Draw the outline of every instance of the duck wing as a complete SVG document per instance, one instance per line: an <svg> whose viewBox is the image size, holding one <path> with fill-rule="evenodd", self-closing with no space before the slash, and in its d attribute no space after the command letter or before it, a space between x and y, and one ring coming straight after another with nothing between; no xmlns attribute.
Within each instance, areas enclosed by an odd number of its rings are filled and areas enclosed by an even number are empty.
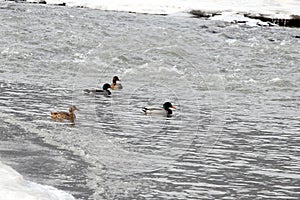
<svg viewBox="0 0 300 200"><path fill-rule="evenodd" d="M162 108L154 107L145 107L141 110L143 110L143 112L148 113L158 112L162 112L164 110Z"/></svg>
<svg viewBox="0 0 300 200"><path fill-rule="evenodd" d="M70 117L70 113L66 112L51 112L51 118L56 119L69 119Z"/></svg>
<svg viewBox="0 0 300 200"><path fill-rule="evenodd" d="M86 92L84 93L87 94L95 94L95 95L99 94L107 96L110 96L111 94L112 93L108 90L94 89L95 90L86 89L82 91Z"/></svg>
<svg viewBox="0 0 300 200"><path fill-rule="evenodd" d="M99 92L99 94L104 92L104 90L99 89L89 90L91 89L87 89L83 90L85 93L89 93L98 94Z"/></svg>
<svg viewBox="0 0 300 200"><path fill-rule="evenodd" d="M111 89L114 90L119 90L123 89L123 88L122 84L118 83L116 84L111 84Z"/></svg>

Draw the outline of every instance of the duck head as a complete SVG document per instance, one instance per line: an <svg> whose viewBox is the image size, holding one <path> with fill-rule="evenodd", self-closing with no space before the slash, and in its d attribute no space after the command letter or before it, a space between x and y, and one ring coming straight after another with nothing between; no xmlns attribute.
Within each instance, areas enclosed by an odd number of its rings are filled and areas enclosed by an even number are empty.
<svg viewBox="0 0 300 200"><path fill-rule="evenodd" d="M173 106L170 102L166 102L163 104L163 108L166 110L171 109L169 108L174 108L175 110L175 106Z"/></svg>
<svg viewBox="0 0 300 200"><path fill-rule="evenodd" d="M168 115L171 115L172 114L172 110L169 108L174 108L175 110L175 107L169 102L165 102L163 105L163 109L166 110Z"/></svg>
<svg viewBox="0 0 300 200"><path fill-rule="evenodd" d="M114 76L112 81L114 85L115 84L118 82L116 81L120 81L121 80L117 77L119 76Z"/></svg>
<svg viewBox="0 0 300 200"><path fill-rule="evenodd" d="M75 110L79 110L76 106L72 105L71 107L70 105L69 112L74 112Z"/></svg>

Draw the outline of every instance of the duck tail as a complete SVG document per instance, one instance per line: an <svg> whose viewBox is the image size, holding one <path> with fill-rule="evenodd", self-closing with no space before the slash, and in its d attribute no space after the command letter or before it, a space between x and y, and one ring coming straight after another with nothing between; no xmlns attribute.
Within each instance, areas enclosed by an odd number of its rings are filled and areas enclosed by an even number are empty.
<svg viewBox="0 0 300 200"><path fill-rule="evenodd" d="M91 90L87 89L82 90L86 93L90 93L90 91Z"/></svg>
<svg viewBox="0 0 300 200"><path fill-rule="evenodd" d="M56 113L54 112L50 112L50 117L53 119L57 118L56 117Z"/></svg>

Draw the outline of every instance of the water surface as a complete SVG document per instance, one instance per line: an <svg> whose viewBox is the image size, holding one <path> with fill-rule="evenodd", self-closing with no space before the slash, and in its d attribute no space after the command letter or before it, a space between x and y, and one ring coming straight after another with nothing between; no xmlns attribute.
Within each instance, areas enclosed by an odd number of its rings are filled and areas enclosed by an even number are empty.
<svg viewBox="0 0 300 200"><path fill-rule="evenodd" d="M300 79L299 60L299 39L294 37L300 34L298 29L241 26L217 21L207 21L191 18L145 15L74 8L64 8L39 5L11 4L1 3L0 16L1 23L0 102L1 160L11 166L30 180L67 191L79 199L298 199L300 194L299 151L299 83ZM110 82L114 75L119 75L124 87L122 91L112 91L112 97L85 95L83 89L100 87L106 82ZM172 117L143 115L141 108L147 105L160 105L169 100L177 107ZM51 110L67 110L72 103L78 107L76 124L54 122L48 117Z"/></svg>

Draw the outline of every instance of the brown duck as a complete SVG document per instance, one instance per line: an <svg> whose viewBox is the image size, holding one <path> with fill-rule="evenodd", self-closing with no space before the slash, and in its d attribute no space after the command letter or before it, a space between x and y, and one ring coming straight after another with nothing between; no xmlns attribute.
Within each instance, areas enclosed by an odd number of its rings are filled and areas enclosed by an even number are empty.
<svg viewBox="0 0 300 200"><path fill-rule="evenodd" d="M75 110L80 110L75 106L70 106L69 111L70 112L51 112L51 118L59 121L68 120L70 120L73 124L76 117L74 113Z"/></svg>
<svg viewBox="0 0 300 200"><path fill-rule="evenodd" d="M111 89L113 90L117 89L121 89L124 87L120 84L122 83L117 83L117 81L122 81L117 77L119 76L114 76L112 80Z"/></svg>

